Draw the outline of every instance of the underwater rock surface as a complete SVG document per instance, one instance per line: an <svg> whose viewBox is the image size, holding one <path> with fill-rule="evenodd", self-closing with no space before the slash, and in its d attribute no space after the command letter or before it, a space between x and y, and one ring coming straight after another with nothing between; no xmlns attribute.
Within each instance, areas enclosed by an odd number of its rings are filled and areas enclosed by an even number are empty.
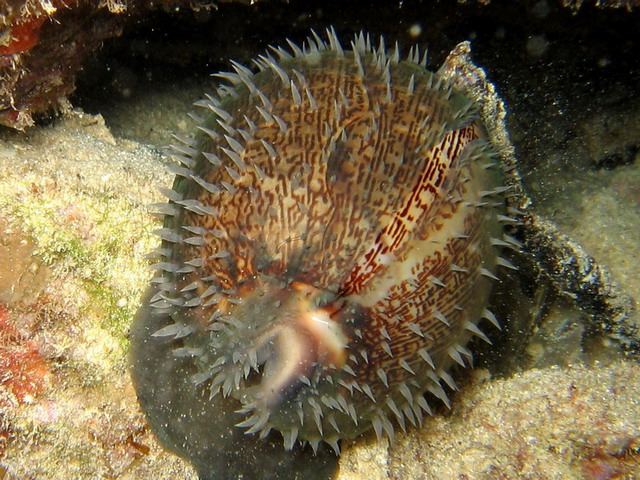
<svg viewBox="0 0 640 480"><path fill-rule="evenodd" d="M148 278L143 255L152 247L149 232L160 225L149 220L142 205L161 200L152 196L154 185L171 183L157 151L119 138L160 145L173 142L167 132L193 132L184 115L192 101L213 88L207 74L229 66L214 63L232 57L244 62L284 35L298 39L312 26L320 32L327 24L340 22L341 33L361 28L399 40L402 45L428 45L435 66L457 42L472 38L475 60L484 67L510 107L510 128L537 210L549 216L619 278L627 291L637 298L638 240L637 199L639 168L633 145L637 143L637 85L629 80L638 70L628 27L635 14L593 9L587 1L575 15L563 15L555 2L492 3L487 6L404 2L371 9L371 2L356 2L350 10L312 1L287 4L287 12L269 13L269 8L240 9L241 21L230 21L229 9L220 3L220 22L203 26L217 37L215 48L205 48L213 60L199 59L177 74L164 64L154 71L141 55L117 51L117 60L104 63L114 73L130 71L138 81L126 98L103 77L90 87L92 111L102 111L110 130L90 115L35 128L23 136L1 135L2 213L10 215L14 231L29 232L52 270L36 321L31 310L8 317L21 322L21 334L33 335L47 348L42 352L56 361L53 402L47 390L35 396L35 403L3 409L0 432L0 474L11 480L109 477L121 479L197 479L189 464L163 450L155 440L137 407L124 362L115 361L127 345L126 326L137 304ZM495 359L489 363L491 377L464 387L452 397L452 412L438 411L429 424L438 425L437 436L420 440L424 450L443 438L451 440L446 452L429 451L438 461L438 471L463 471L473 478L483 476L483 455L462 457L447 426L465 421L457 416L469 391L480 405L483 398L526 398L520 378L533 379L527 372L513 373L536 364L556 363L564 367L536 369L535 375L556 381L538 383L527 395L540 388L564 402L566 386L559 373L583 377L590 408L605 405L622 419L640 393L629 363L607 367L614 355L609 338L589 334L590 320L564 300L561 308L546 306L556 298L535 287L512 294L532 299L529 307L513 296L505 296L529 317L522 329L541 324L534 337L516 336L506 345L494 334L494 348L504 348L507 380L495 380ZM573 466L589 461L588 479L609 474L640 476L635 444L615 441L592 416L579 427L596 434L587 440L587 452L575 444L564 450ZM340 478L390 478L388 464L410 463L418 449L406 449L402 432L391 447L373 434L343 446ZM504 445L506 453L496 467L506 470L516 463L523 472L539 472L537 457L508 450L528 438L509 437L500 425L466 434L464 428L456 428L461 444L480 436L481 445ZM557 438L570 431L578 410L567 408L565 422L558 431L548 422L535 428L538 445L557 445ZM616 372L627 375L629 395L600 390ZM136 245L133 255L93 234L103 231L125 235L124 245ZM183 16L169 23L174 36L162 37L165 45L184 37ZM638 438L634 422L617 423L616 436ZM135 45L163 54L157 44L137 36ZM566 369L567 362L585 362L594 366L587 371ZM193 64L206 68L206 78L193 77ZM30 204L29 215L17 215L13 206ZM115 200L128 194L135 199L133 208ZM117 307L125 291L130 297L126 307ZM99 273L97 282L86 282L90 272ZM159 82L158 69L171 80ZM107 90L107 98L97 101L98 93ZM553 418L542 407L540 418ZM500 316L508 326L514 317ZM574 429L574 438L587 438ZM100 208L84 208L87 201ZM544 284L542 276L529 278ZM554 452L539 452L545 459ZM479 357L481 367L489 357Z"/></svg>
<svg viewBox="0 0 640 480"><path fill-rule="evenodd" d="M146 205L157 200L151 186L170 179L162 172L160 158L143 145L113 138L101 117L74 112L63 120L24 135L7 131L0 132L0 264L0 437L0 476L7 480L35 479L40 480L81 479L108 477L123 480L197 478L190 466L165 452L155 441L138 406L128 372L126 336L132 316L148 280L146 253L151 248L153 223L146 213Z"/></svg>
<svg viewBox="0 0 640 480"><path fill-rule="evenodd" d="M132 339L132 373L144 410L166 444L197 463L219 457L226 469L200 470L205 476L249 474L248 459L256 446L264 457L260 440L274 430L283 437L285 450L297 450L297 439L315 449L324 441L339 453L338 441L371 430L394 439L394 429L420 425L435 398L450 405L443 387L457 388L449 372L450 365L470 366L473 354L465 347L473 334L490 342L476 324L484 317L499 326L485 304L498 266L515 268L498 254L503 246L517 247L517 242L502 234L502 224L516 221L507 215L503 167L513 167L492 142L482 107L466 96L472 82L483 83L484 73L468 63L466 43L457 47L436 75L425 70L417 46L404 61L397 49L388 54L382 37L375 48L368 34L358 34L351 43L352 50L343 49L334 31L328 29L326 42L314 33L301 48L290 41L290 51L275 48L279 61L267 54L259 57L257 74L234 62L235 73L217 74L231 83L198 104L210 111L195 139L177 137L181 144L172 147L175 164L168 169L177 175L168 203L155 206L165 217L153 286L135 324ZM245 429L248 438L243 444L238 429Z"/></svg>
<svg viewBox="0 0 640 480"><path fill-rule="evenodd" d="M608 366L534 369L503 380L487 381L479 371L451 415L437 417L421 430L399 438L399 453L392 453L388 460L389 478L462 478L466 476L479 480L502 478L519 478L585 480L608 478L635 478L640 471L640 401L637 396L640 379L640 366L633 362L619 362Z"/></svg>

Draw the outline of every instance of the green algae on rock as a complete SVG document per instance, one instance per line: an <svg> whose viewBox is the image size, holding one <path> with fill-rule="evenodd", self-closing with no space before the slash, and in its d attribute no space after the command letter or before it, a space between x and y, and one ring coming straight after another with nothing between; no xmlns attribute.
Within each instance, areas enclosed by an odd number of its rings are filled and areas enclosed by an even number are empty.
<svg viewBox="0 0 640 480"><path fill-rule="evenodd" d="M291 51L275 48L255 61L258 73L233 62L235 72L217 75L230 83L198 103L209 115L201 121L196 138L179 138L172 155L176 162L169 170L177 175L173 188L164 190L169 202L155 207L165 217L157 273L132 329L132 372L141 403L155 432L167 447L190 459L204 477L236 478L239 472L255 479L257 468L269 459L277 472L306 467L310 473L325 457L308 456L307 466L299 467L287 459L307 454L308 449L294 448L298 440L316 451L322 441L339 453L338 441L373 429L378 437L393 437L396 428L422 424L424 412L431 414L430 401L434 399L450 404L444 387L457 388L449 370L455 363L463 367L471 365L472 353L465 346L473 335L489 340L477 324L483 317L498 326L494 315L485 307L498 266L513 267L500 256L500 248L513 246L515 241L503 234L503 223L511 223L505 199L505 138L497 139L485 124L487 106L468 92L469 83L480 84L494 95L481 70L467 63L468 44L460 44L437 74L426 70L426 57L416 47L402 60L397 47L388 52L382 38L375 48L368 35L360 34L343 50L333 30L328 30L328 43L314 33L302 48L289 41ZM504 115L497 99L491 113Z"/></svg>
<svg viewBox="0 0 640 480"><path fill-rule="evenodd" d="M148 186L168 181L159 156L151 149L112 137L101 118L76 111L55 122L25 134L4 130L0 134L0 187L1 233L3 273L10 271L0 286L8 289L1 298L7 305L0 356L12 363L0 374L0 446L5 479L35 478L48 480L108 477L122 479L196 479L196 473L182 460L165 452L153 438L139 409L129 377L126 356L129 345L126 334L139 298L149 282L147 253L156 243L151 231L155 223L147 214L147 205L160 197ZM28 275L46 269L44 278ZM38 386L44 375L44 389Z"/></svg>

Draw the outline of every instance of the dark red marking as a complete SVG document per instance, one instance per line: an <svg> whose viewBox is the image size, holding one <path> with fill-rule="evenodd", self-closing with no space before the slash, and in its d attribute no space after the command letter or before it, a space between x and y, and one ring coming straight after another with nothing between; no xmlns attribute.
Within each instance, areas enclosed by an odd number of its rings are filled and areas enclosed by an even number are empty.
<svg viewBox="0 0 640 480"><path fill-rule="evenodd" d="M377 235L373 245L367 253L363 255L364 262L355 267L341 289L341 294L346 295L358 293L363 289L369 279L379 272L383 266L382 256L399 250L405 242L414 225L430 207L420 196L425 192L430 192L434 197L446 177L446 173L451 166L455 162L463 148L472 140L479 138L474 123L461 129L449 132L442 139L439 144L435 146L426 154L427 160L422 171L404 204L385 227ZM444 149L446 156L442 154Z"/></svg>

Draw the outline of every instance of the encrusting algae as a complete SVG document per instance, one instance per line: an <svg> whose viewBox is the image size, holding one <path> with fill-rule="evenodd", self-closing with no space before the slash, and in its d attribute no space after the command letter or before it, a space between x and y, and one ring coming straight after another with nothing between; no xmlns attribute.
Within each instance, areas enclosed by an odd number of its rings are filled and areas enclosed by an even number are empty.
<svg viewBox="0 0 640 480"><path fill-rule="evenodd" d="M33 131L27 136L3 131L0 146L0 197L2 236L0 251L0 329L0 476L8 480L31 478L54 480L62 478L95 478L104 474L121 480L145 478L189 478L191 470L178 459L166 454L153 440L135 400L128 373L126 353L130 346L127 337L130 321L149 276L146 255L155 242L151 232L156 224L148 215L146 204L158 200L149 186L166 180L158 157L143 146L113 139L100 117L75 112L53 124ZM11 256L18 251L27 258Z"/></svg>

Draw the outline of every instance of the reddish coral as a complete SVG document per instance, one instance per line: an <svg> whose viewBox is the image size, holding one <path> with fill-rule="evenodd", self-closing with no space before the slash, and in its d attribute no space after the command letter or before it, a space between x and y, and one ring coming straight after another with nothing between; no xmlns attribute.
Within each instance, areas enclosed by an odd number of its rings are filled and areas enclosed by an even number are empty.
<svg viewBox="0 0 640 480"><path fill-rule="evenodd" d="M12 407L31 401L45 390L50 376L50 372L46 361L39 352L36 342L20 331L11 311L7 309L5 305L0 304L0 453L1 455L7 443L11 441L15 431L4 415Z"/></svg>
<svg viewBox="0 0 640 480"><path fill-rule="evenodd" d="M14 23L10 28L10 37L12 41L8 45L0 46L0 55L10 55L27 51L37 44L39 39L40 29L49 16L45 13L36 11L34 15L28 15L14 19ZM67 8L78 0L53 0L51 3L52 10L55 9Z"/></svg>
<svg viewBox="0 0 640 480"><path fill-rule="evenodd" d="M87 429L90 439L98 446L98 450L103 456L107 470L105 478L117 478L134 465L137 460L149 454L151 450L147 445L151 432L143 417L137 414L133 416L127 416L120 421L113 419L118 418L118 412L106 409L102 413L97 415L88 422Z"/></svg>
<svg viewBox="0 0 640 480"><path fill-rule="evenodd" d="M602 439L598 444L586 446L587 453L582 461L581 468L582 475L585 480L610 480L634 478L640 467L640 442L637 438L625 435L619 436L615 435L611 437Z"/></svg>
<svg viewBox="0 0 640 480"><path fill-rule="evenodd" d="M0 15L0 28L8 32L6 44L0 46L0 123L20 130L33 124L32 114L52 110L62 111L69 106L65 99L74 89L75 75L88 55L98 48L104 39L119 35L126 17L112 15L99 0L49 0L46 8L39 4L32 9L23 8L23 1L15 0L12 12L23 12L17 15Z"/></svg>
<svg viewBox="0 0 640 480"><path fill-rule="evenodd" d="M40 353L36 342L19 331L12 318L10 313L5 306L0 305L0 389L6 390L10 395L0 397L0 408L7 407L6 403L12 398L16 403L26 403L45 390L50 374L49 368L46 361Z"/></svg>
<svg viewBox="0 0 640 480"><path fill-rule="evenodd" d="M26 51L32 48L37 43L39 31L40 28L46 19L45 17L37 17L23 23L16 25L11 28L11 38L14 40L9 44L5 46L0 46L0 55L10 55Z"/></svg>

